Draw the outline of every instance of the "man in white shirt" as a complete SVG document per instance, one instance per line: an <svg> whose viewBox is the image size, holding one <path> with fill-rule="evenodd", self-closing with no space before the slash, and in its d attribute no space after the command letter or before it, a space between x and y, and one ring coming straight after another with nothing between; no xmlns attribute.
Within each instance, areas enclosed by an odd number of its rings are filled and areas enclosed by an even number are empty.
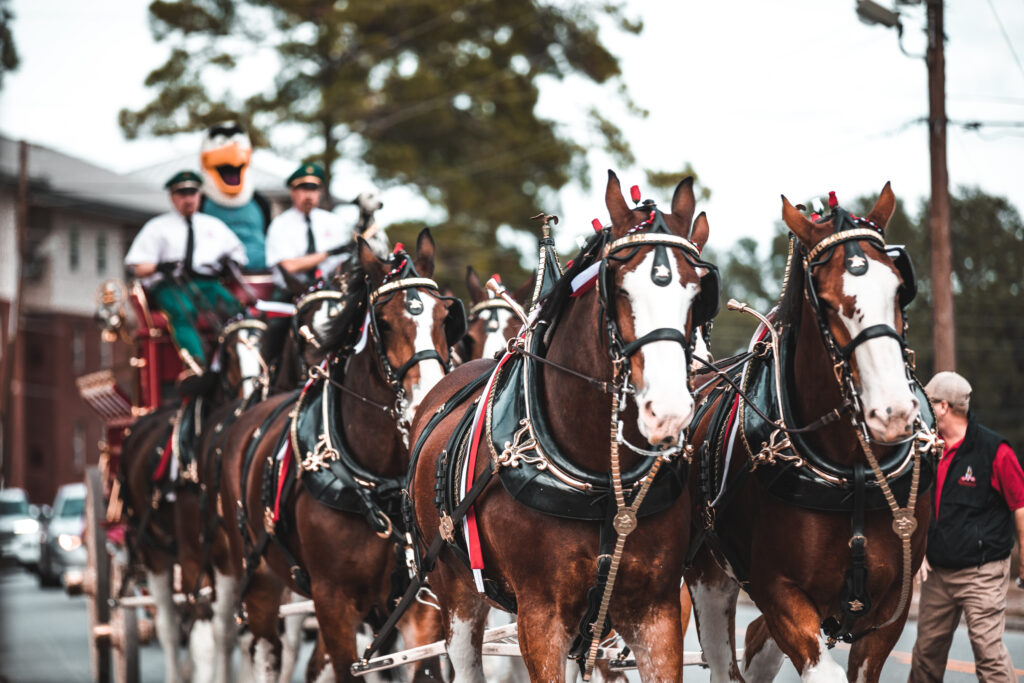
<svg viewBox="0 0 1024 683"><path fill-rule="evenodd" d="M325 176L323 168L316 164L303 164L287 180L293 206L276 217L269 225L266 240L266 264L273 268L275 284L280 288L287 288L283 271L304 284L312 284L318 277L317 273L327 276L349 258L352 242L351 232L337 215L319 208Z"/></svg>
<svg viewBox="0 0 1024 683"><path fill-rule="evenodd" d="M146 286L154 303L168 318L172 339L182 358L187 372L197 376L201 375L206 362L206 353L195 327L199 310L212 312L223 318L238 312L238 302L217 279L227 259L244 266L247 262L246 249L237 236L218 218L197 212L200 200L199 191L202 181L198 173L182 170L165 183L175 210L155 217L146 223L134 240L124 260L134 276L141 279Z"/></svg>

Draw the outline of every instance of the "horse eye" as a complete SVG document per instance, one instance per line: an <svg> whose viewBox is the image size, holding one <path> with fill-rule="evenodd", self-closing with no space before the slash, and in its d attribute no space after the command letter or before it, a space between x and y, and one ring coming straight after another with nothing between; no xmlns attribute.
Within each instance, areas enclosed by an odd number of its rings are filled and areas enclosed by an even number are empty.
<svg viewBox="0 0 1024 683"><path fill-rule="evenodd" d="M391 325L387 321L382 319L378 319L377 325L379 330L382 332L387 332L391 330Z"/></svg>

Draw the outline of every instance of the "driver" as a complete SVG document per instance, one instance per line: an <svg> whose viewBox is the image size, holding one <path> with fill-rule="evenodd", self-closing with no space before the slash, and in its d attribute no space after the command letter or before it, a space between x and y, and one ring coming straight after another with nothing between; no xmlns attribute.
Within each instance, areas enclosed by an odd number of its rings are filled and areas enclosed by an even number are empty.
<svg viewBox="0 0 1024 683"><path fill-rule="evenodd" d="M190 377L200 377L206 364L206 354L196 329L197 315L213 315L222 320L239 312L239 304L217 279L227 259L243 266L247 263L246 249L237 236L218 218L197 212L200 200L199 192L202 182L200 175L192 171L179 171L165 183L174 210L150 219L135 238L125 257L125 264L134 276L141 279L156 307L167 316L172 339L186 368L179 380L183 393L199 384Z"/></svg>

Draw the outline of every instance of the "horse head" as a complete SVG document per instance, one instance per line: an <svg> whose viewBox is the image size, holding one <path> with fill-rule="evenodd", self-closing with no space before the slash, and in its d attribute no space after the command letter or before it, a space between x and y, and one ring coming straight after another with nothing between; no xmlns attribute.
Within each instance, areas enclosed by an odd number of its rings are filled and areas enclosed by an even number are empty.
<svg viewBox="0 0 1024 683"><path fill-rule="evenodd" d="M433 280L435 244L427 228L418 235L415 258L411 257L398 244L389 262L379 260L365 241L360 239L358 257L369 288L367 315L369 340L376 350L384 379L406 402L404 418L409 421L425 395L448 371L452 364L451 347L459 341L465 332L466 321L464 308L458 299L443 295Z"/></svg>
<svg viewBox="0 0 1024 683"><path fill-rule="evenodd" d="M709 224L703 212L693 220L695 201L692 176L676 185L669 213L662 213L649 200L630 210L623 197L618 178L610 171L605 200L612 220L610 243L605 247L604 272L600 281L614 327L618 328L622 344L621 355L627 359L638 408L638 429L652 445L673 446L694 414L694 399L689 389L688 375L695 330L717 312L717 270L699 258L709 235Z"/></svg>
<svg viewBox="0 0 1024 683"><path fill-rule="evenodd" d="M914 393L906 355L904 308L912 297L914 285L909 260L902 251L886 250L884 231L895 210L895 198L888 182L867 218L855 217L833 204L833 211L826 219L810 220L783 197L783 220L804 248L805 287L807 299L817 315L824 340L839 368L848 363L850 390L859 402L863 420L875 440L885 443L905 439L913 434L920 406Z"/></svg>
<svg viewBox="0 0 1024 683"><path fill-rule="evenodd" d="M221 385L228 400L239 399L247 399L259 385L261 381L265 382L267 366L261 354L261 340L267 328L266 323L258 319L244 318L227 324L222 330L218 340L217 361L221 378Z"/></svg>
<svg viewBox="0 0 1024 683"><path fill-rule="evenodd" d="M473 266L467 266L466 284L470 296L471 304L468 314L468 325L464 343L464 361L482 358L493 358L495 354L505 350L508 339L515 335L521 327L521 322L516 316L508 303L483 287ZM528 297L533 284L532 279L528 281L512 294L513 299L521 303Z"/></svg>

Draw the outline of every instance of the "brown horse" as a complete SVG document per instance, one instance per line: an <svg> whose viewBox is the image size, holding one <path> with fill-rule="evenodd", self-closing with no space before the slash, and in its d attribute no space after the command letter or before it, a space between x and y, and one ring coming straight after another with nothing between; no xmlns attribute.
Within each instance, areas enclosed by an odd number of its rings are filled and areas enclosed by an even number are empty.
<svg viewBox="0 0 1024 683"><path fill-rule="evenodd" d="M668 214L648 202L631 211L612 172L605 195L613 226L594 236L544 301L535 325L525 332L520 347L532 355L509 354L498 365L486 359L456 368L426 399L413 426L414 472L411 488L417 524L425 540L440 533L446 541L430 580L441 600L448 652L459 681L482 681L481 650L484 621L491 604L516 612L520 648L532 681L565 681L573 637L582 631L573 653L592 664L597 641L613 626L634 653L644 680L678 681L682 675L679 588L689 533L689 498L684 485L687 456L679 438L695 407L687 386L692 330L715 312L718 287L706 287L717 274L698 256L710 233L703 213L692 222L695 203L691 177L677 185ZM451 517L467 490L481 491L468 518ZM474 466L461 467L476 449L481 449ZM496 469L505 487L488 479ZM465 407L482 395L478 409ZM509 434L503 446L498 434Z"/></svg>
<svg viewBox="0 0 1024 683"><path fill-rule="evenodd" d="M138 420L130 429L122 448L123 491L129 514L133 560L140 562L147 572L147 585L156 603L156 631L164 651L166 680L179 681L182 673L178 659L179 613L173 602L173 569L182 551L198 536L201 526L196 519L200 513L196 487L198 483L197 470L191 463L203 420L225 403L249 396L264 369L258 351L259 340L265 325L259 320L240 320L226 325L222 330L215 356L219 369L209 370L217 376L208 393L180 406L166 406ZM193 681L230 680L224 672L229 663L231 643L223 647L220 636L226 629L213 627L210 610L193 606L189 616L194 620L190 633L189 661ZM188 592L198 581L198 574L189 563L183 562L182 588ZM221 622L225 620L234 628L231 606L216 615ZM211 651L211 642L219 646Z"/></svg>
<svg viewBox="0 0 1024 683"><path fill-rule="evenodd" d="M505 350L507 340L516 335L522 325L509 303L487 291L481 283L478 275L473 267L469 266L467 270L466 283L471 303L468 313L467 333L458 347L458 352L463 361L494 357ZM529 280L510 295L514 300L523 305L528 305L534 281Z"/></svg>
<svg viewBox="0 0 1024 683"><path fill-rule="evenodd" d="M428 389L441 378L451 363L450 346L464 333L465 317L461 302L441 296L432 280L435 246L426 229L418 239L415 260L398 250L389 262L379 261L361 240L357 254L361 277L350 279L345 287L355 304L335 317L322 351L337 351L301 393L273 397L241 415L229 432L224 450L222 501L225 510L240 510L240 527L229 534L235 575L242 579L241 598L254 640L251 652L256 680L276 680L281 650L276 621L283 588L312 597L321 638L339 680L350 680L349 666L356 658L356 633L364 621L387 609L393 578L408 577L400 497L408 460L408 421ZM441 635L436 611L422 606L404 621L403 634L408 647L431 642ZM415 680L431 680L441 675L437 659L416 663ZM266 498L265 491L280 491L275 499ZM281 467L267 473L276 461Z"/></svg>
<svg viewBox="0 0 1024 683"><path fill-rule="evenodd" d="M704 540L685 578L693 601L700 640L714 680L772 680L787 655L805 680L877 681L885 659L901 633L909 607L910 578L921 563L929 511L930 453L935 444L927 404L912 372L912 357L906 348L904 308L915 292L911 265L905 252L885 246L883 232L894 211L895 199L888 183L867 218L853 217L832 201L831 214L811 221L783 198L783 219L794 236L783 292L769 329L762 323L751 355L724 362L732 367L699 389L701 408L692 425L691 443L704 443L698 457L700 474L691 478L695 546ZM735 603L741 583L764 615L748 627L742 677L734 656ZM847 675L828 653L837 639L852 642Z"/></svg>

